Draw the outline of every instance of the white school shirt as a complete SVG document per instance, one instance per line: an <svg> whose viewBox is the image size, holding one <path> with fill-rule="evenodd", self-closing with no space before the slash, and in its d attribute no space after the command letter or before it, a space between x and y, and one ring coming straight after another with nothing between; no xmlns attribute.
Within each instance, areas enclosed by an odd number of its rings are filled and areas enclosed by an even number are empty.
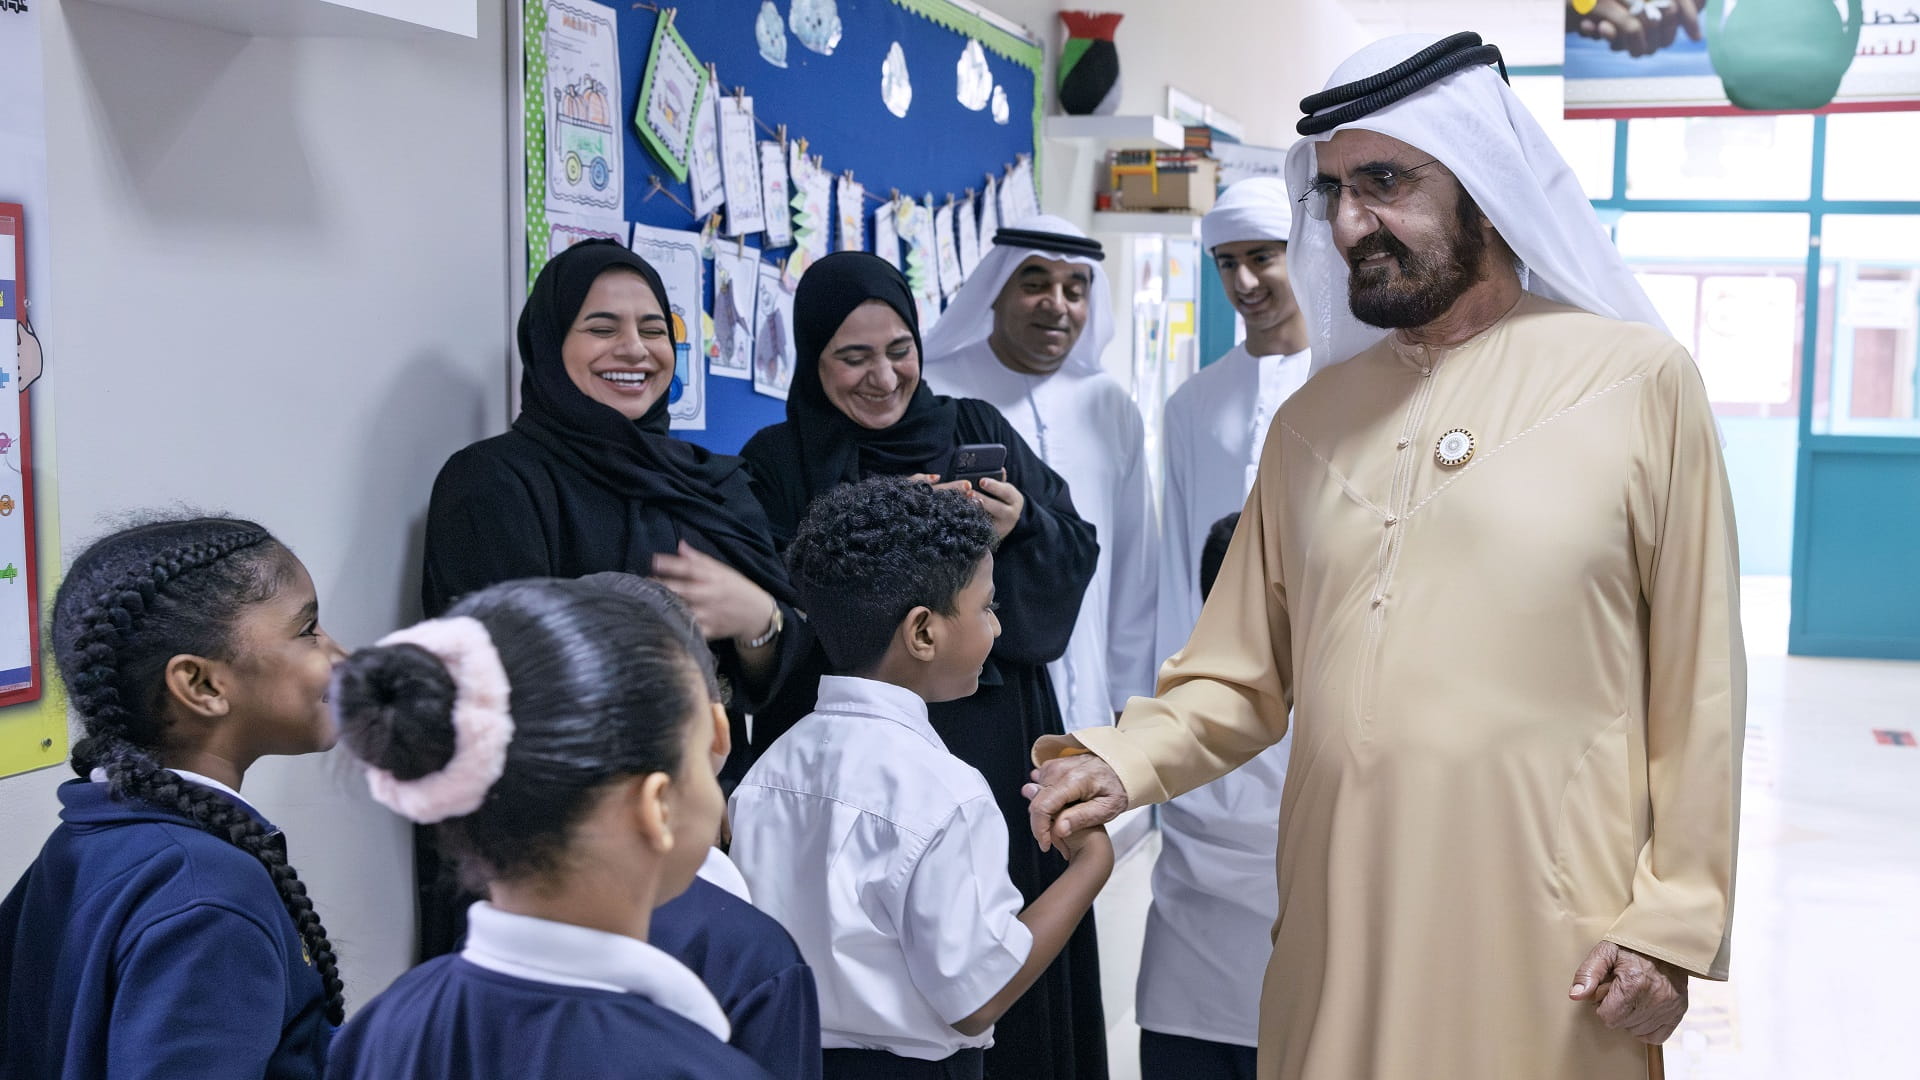
<svg viewBox="0 0 1920 1080"><path fill-rule="evenodd" d="M743 875L726 854L716 847L710 847L702 864L695 873L699 878L720 888L748 904L752 903L751 891Z"/></svg>
<svg viewBox="0 0 1920 1080"><path fill-rule="evenodd" d="M667 953L638 939L576 925L506 912L483 900L468 907L466 940L460 955L468 963L512 977L547 984L638 995L700 1026L724 1042L730 1038L730 1024L720 1004L698 975Z"/></svg>
<svg viewBox="0 0 1920 1080"><path fill-rule="evenodd" d="M773 743L742 779L730 801L734 832L731 853L764 911L783 924L812 968L818 988L823 1048L873 1048L910 1058L939 1061L962 1049L992 1045L991 1031L970 1038L950 1025L976 1011L1010 982L1031 953L1032 935L1018 919L1024 902L1007 875L1008 833L982 774L950 753L929 723L925 702L911 691L875 680L823 677L815 710Z"/></svg>
<svg viewBox="0 0 1920 1080"><path fill-rule="evenodd" d="M1099 548L1095 573L1086 590L1066 654L1048 667L1068 732L1092 726L1110 726L1131 697L1152 694L1159 657L1154 653L1158 534L1145 447L1145 425L1138 408L1118 382L1104 372L1063 371L1044 377L1007 369L984 341L929 365L925 380L937 394L981 399L995 406L1042 460L1067 482L1077 515L1095 527Z"/></svg>
<svg viewBox="0 0 1920 1080"><path fill-rule="evenodd" d="M1143 1029L1247 1047L1257 1044L1259 1003L1278 905L1275 871L1280 801L1292 734L1238 769L1161 807L1162 851L1152 874L1152 894L1136 994L1136 1015ZM1186 381L1169 400L1165 411L1164 526L1157 653L1163 660L1183 648L1200 611L1199 559L1208 531L1218 519L1243 508L1273 416L1308 377L1309 353L1254 358L1242 344Z"/></svg>

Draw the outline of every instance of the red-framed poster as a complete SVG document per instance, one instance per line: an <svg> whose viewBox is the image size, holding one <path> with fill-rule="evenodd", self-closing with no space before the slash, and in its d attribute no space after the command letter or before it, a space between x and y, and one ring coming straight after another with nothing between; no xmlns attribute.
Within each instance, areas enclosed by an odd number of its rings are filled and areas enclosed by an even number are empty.
<svg viewBox="0 0 1920 1080"><path fill-rule="evenodd" d="M0 342L16 341L17 350L0 349L0 707L38 700L44 691L39 626L39 585L32 459L30 388L41 372L40 348L26 306L26 217L20 204L0 203Z"/></svg>

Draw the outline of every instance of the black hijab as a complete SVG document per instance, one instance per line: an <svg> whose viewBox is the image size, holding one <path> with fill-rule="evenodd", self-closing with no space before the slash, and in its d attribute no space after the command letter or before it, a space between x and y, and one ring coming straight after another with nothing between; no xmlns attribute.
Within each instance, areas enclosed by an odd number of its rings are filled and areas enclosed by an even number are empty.
<svg viewBox="0 0 1920 1080"><path fill-rule="evenodd" d="M713 453L669 435L668 394L664 393L637 422L582 393L565 370L561 348L594 282L604 273L617 270L636 272L648 285L665 313L671 311L666 290L657 272L642 258L614 240L598 240L580 243L551 258L536 279L518 325L517 340L523 364L522 410L513 427L597 484L629 499L638 511L635 533L649 552L633 552L635 562L644 554L672 552L683 535L784 602L792 601L784 570L768 535L762 511L748 498L742 459ZM734 489L730 500L722 488Z"/></svg>
<svg viewBox="0 0 1920 1080"><path fill-rule="evenodd" d="M891 264L872 254L850 251L831 254L808 267L797 288L794 306L796 362L786 413L801 449L809 496L816 495L838 484L871 475L901 475L944 471L952 452L958 411L954 400L933 394L924 380L924 360L915 302L906 279ZM826 347L846 319L862 302L880 299L898 314L912 334L922 365L922 376L902 418L884 430L867 429L845 416L826 396L819 371Z"/></svg>

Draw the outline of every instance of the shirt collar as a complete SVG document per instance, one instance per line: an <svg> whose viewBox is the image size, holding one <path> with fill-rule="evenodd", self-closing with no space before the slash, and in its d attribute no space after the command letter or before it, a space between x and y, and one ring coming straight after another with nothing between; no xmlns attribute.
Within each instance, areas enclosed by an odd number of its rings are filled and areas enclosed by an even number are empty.
<svg viewBox="0 0 1920 1080"><path fill-rule="evenodd" d="M215 790L227 796L256 817L262 817L259 811L236 790L213 778L187 770L178 768L168 769L184 780ZM104 767L96 767L89 772L89 780L96 783L107 783L109 778Z"/></svg>
<svg viewBox="0 0 1920 1080"><path fill-rule="evenodd" d="M589 988L638 995L702 1027L722 1041L730 1039L731 1027L718 1001L696 974L665 952L637 939L594 929L503 911L482 900L468 908L468 933L461 957L477 966L509 976L547 984Z"/></svg>
<svg viewBox="0 0 1920 1080"><path fill-rule="evenodd" d="M873 717L898 723L944 750L945 745L931 725L925 700L911 690L891 684L864 678L845 676L824 676L821 681L815 711Z"/></svg>
<svg viewBox="0 0 1920 1080"><path fill-rule="evenodd" d="M702 864L696 873L699 878L722 889L748 903L752 902L749 886L741 872L726 854L716 847L710 847Z"/></svg>

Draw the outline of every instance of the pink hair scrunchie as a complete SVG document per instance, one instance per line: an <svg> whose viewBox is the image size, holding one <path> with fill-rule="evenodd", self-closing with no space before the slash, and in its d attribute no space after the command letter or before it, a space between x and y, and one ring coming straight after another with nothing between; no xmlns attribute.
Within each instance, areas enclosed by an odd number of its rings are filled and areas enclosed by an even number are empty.
<svg viewBox="0 0 1920 1080"><path fill-rule="evenodd" d="M436 656L446 668L456 688L451 718L455 736L454 754L443 769L411 780L399 780L388 771L369 764L366 768L369 790L374 800L418 824L430 824L472 813L481 806L490 787L502 775L514 727L509 708L510 686L504 667L484 625L468 616L431 620L386 635L377 645L413 644Z"/></svg>

